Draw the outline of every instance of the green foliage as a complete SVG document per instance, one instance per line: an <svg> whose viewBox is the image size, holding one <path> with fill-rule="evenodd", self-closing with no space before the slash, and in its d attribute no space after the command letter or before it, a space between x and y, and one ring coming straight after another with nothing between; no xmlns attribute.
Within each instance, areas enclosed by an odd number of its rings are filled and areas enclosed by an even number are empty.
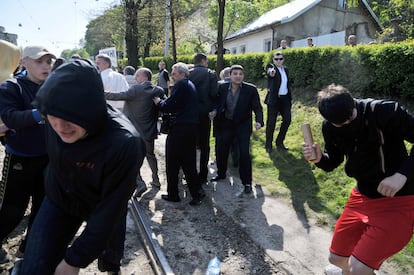
<svg viewBox="0 0 414 275"><path fill-rule="evenodd" d="M390 30L387 32L391 32L392 22L393 19L397 19L400 21L399 26L399 30L405 38L414 39L414 1L410 0L367 0L375 13L378 17L380 21L384 28Z"/></svg>
<svg viewBox="0 0 414 275"><path fill-rule="evenodd" d="M304 89L304 92L311 94L327 85L334 83L343 85L356 94L364 96L373 94L380 97L401 98L408 100L414 100L414 73L412 69L414 62L414 41L376 45L362 45L355 47L327 47L293 48L284 50L285 64L289 69L291 79L294 87ZM245 70L245 79L250 82L265 79L264 67L271 62L272 53L250 53L246 54L224 54L224 66L230 66L234 64L241 64ZM144 60L144 65L156 70L158 62L164 57L151 57ZM191 54L187 56L177 56L178 60L189 64L193 63ZM216 69L216 55L209 55L209 68Z"/></svg>
<svg viewBox="0 0 414 275"><path fill-rule="evenodd" d="M128 59L126 58L122 58L118 59L118 66L121 68L123 68L128 65ZM139 59L138 62L139 62L138 67L142 67L143 66L143 62L142 59Z"/></svg>
<svg viewBox="0 0 414 275"><path fill-rule="evenodd" d="M232 0L234 1L227 1L225 6L225 10L223 32L223 37L225 37L229 34L234 32L239 29L243 27L260 16L259 10L257 6L251 1L244 0L240 1ZM207 10L208 16L208 23L213 29L217 30L218 6L218 1L211 1Z"/></svg>
<svg viewBox="0 0 414 275"><path fill-rule="evenodd" d="M106 10L103 15L97 17L89 22L85 36L85 47L90 56L94 56L98 54L99 50L104 48L111 47L116 47L118 50L123 48L124 40L124 15L122 7L118 6L113 8Z"/></svg>
<svg viewBox="0 0 414 275"><path fill-rule="evenodd" d="M89 59L90 58L94 59L91 57L87 51L83 48L84 49L78 49L66 50L62 51L61 56L67 60L71 58L74 54L78 54L79 55L83 58Z"/></svg>
<svg viewBox="0 0 414 275"><path fill-rule="evenodd" d="M288 1L290 0L255 0L254 3L258 10L260 15L264 14L266 12L283 5L293 1L294 0Z"/></svg>
<svg viewBox="0 0 414 275"><path fill-rule="evenodd" d="M177 54L180 55L194 54L200 52L206 52L206 50L203 44L200 40L193 37L193 38L186 41L180 44L177 48Z"/></svg>
<svg viewBox="0 0 414 275"><path fill-rule="evenodd" d="M365 95L374 93L380 96L395 97L402 97L408 99L414 99L412 87L414 75L411 64L414 64L414 41L379 45L369 45L354 47L319 47L290 49L284 51L285 59L285 65L289 67L294 87L309 87L315 90L319 89L331 83L342 84L355 93ZM271 53L265 61L270 61Z"/></svg>
<svg viewBox="0 0 414 275"><path fill-rule="evenodd" d="M414 92L412 88L414 85L414 73L412 69L412 64L414 64L414 40L409 42L395 44L391 43L377 46L370 51L370 59L373 76L375 81L372 85L372 89L383 95L394 97L402 97L410 99L414 99Z"/></svg>

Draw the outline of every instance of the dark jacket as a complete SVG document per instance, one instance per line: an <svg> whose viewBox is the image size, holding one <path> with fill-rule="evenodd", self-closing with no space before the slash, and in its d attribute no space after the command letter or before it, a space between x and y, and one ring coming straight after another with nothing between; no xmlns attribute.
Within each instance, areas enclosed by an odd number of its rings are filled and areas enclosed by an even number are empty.
<svg viewBox="0 0 414 275"><path fill-rule="evenodd" d="M212 109L212 103L217 96L218 85L217 84L218 79L215 73L206 67L201 65L195 65L195 67L190 70L189 78L194 84L196 88L198 95L199 102L198 107L200 115L208 116L208 114Z"/></svg>
<svg viewBox="0 0 414 275"><path fill-rule="evenodd" d="M264 103L268 105L276 105L276 103L279 97L278 92L279 94L279 90L281 83L281 75L279 71L276 66L272 64L268 64L266 68L266 72L268 81L268 90L265 98ZM286 73L288 81L287 82L288 91L287 95L291 101L292 96L291 95L291 84L289 78L289 71L287 67L283 67ZM276 73L274 77L271 77L267 72L270 67L272 67L275 69Z"/></svg>
<svg viewBox="0 0 414 275"><path fill-rule="evenodd" d="M233 120L235 124L248 123L250 132L252 131L252 118L253 120L252 112L256 113L255 114L255 122L260 123L262 127L264 125L263 118L263 110L260 102L260 98L256 87L252 84L245 82L241 84L239 97L234 111ZM217 126L219 129L221 120L225 119L225 112L227 96L231 83L223 83L219 85L218 93L219 95L215 105L217 111L216 120Z"/></svg>
<svg viewBox="0 0 414 275"><path fill-rule="evenodd" d="M121 100L125 101L123 112L130 120L141 135L144 140L150 142L157 138L158 134L157 126L158 116L158 111L153 101L153 97L164 97L164 91L161 87L152 85L150 81L147 81L142 83L133 85L127 91L116 93L118 92L105 93L106 100Z"/></svg>
<svg viewBox="0 0 414 275"><path fill-rule="evenodd" d="M381 180L398 172L408 177L407 181L403 188L395 196L410 195L414 195L414 159L413 148L408 156L404 141L414 142L414 117L401 108L397 102L387 101L357 100L357 108L358 114L351 124L340 127L336 127L325 120L323 123L322 130L325 141L325 147L324 154L320 162L315 165L327 171L331 171L340 165L346 156L345 172L351 177L356 178L358 190L367 197L376 198L383 196L377 192L377 188Z"/></svg>
<svg viewBox="0 0 414 275"><path fill-rule="evenodd" d="M0 86L0 114L1 118L7 127L12 130L7 131L4 141L6 145L6 151L13 154L21 156L37 156L46 155L45 132L45 126L39 112L31 104L35 97L39 89L40 85L32 81L24 75L12 81L5 81Z"/></svg>
<svg viewBox="0 0 414 275"><path fill-rule="evenodd" d="M120 112L106 105L103 90L103 85L98 72L91 64L81 60L77 60L60 66L46 81L38 93L35 103L43 114L49 114L67 120L84 128L88 132L86 137L73 143L64 143L52 128L48 126L47 144L50 163L46 179L46 196L57 206L68 214L82 218L87 221L87 226L66 252L65 260L71 265L79 267L85 267L100 255L106 247L107 241L111 236L118 221L124 217L128 201L134 191L137 174L145 156L145 147L138 133L128 119Z"/></svg>
<svg viewBox="0 0 414 275"><path fill-rule="evenodd" d="M165 100L159 101L158 106L159 110L164 113L171 113L171 128L175 125L190 124L199 124L198 101L198 96L194 85L189 79L185 78L180 80L175 83L173 88L171 92L171 96Z"/></svg>

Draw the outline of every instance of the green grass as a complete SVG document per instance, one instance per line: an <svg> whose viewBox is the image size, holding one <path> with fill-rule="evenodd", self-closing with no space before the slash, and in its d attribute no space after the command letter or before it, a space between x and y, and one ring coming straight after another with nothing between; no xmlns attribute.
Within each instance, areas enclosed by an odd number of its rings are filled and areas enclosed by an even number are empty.
<svg viewBox="0 0 414 275"><path fill-rule="evenodd" d="M293 95L295 99L292 110L292 121L284 144L289 147L289 151L274 150L270 155L265 151L265 128L253 132L251 143L251 151L253 162L253 174L254 182L261 185L274 196L279 197L290 202L298 214L308 219L312 218L320 225L333 229L335 221L340 215L352 189L356 182L345 175L342 165L333 171L328 173L303 159L301 147L303 140L301 129L302 123L307 122L311 124L314 140L323 146L323 140L321 132L322 119L316 107L315 100L303 98L299 95ZM408 246L391 260L402 270L403 274L414 272L414 243L412 239ZM282 119L278 117L275 134L276 135ZM260 89L260 95L263 100L266 92ZM266 121L266 108L264 104L264 117Z"/></svg>

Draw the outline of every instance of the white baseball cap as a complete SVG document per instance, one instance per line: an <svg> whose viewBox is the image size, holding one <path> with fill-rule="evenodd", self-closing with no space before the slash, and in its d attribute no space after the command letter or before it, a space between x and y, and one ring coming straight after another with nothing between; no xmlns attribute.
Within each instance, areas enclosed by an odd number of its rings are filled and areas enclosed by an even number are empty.
<svg viewBox="0 0 414 275"><path fill-rule="evenodd" d="M23 51L22 58L24 58L28 57L36 60L46 55L50 55L52 58L56 59L56 56L51 53L45 48L42 46L26 46Z"/></svg>

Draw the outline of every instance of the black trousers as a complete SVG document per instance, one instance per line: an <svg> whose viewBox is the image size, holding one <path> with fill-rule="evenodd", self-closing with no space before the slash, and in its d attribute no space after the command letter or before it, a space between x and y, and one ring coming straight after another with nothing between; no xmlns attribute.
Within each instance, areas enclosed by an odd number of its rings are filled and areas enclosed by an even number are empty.
<svg viewBox="0 0 414 275"><path fill-rule="evenodd" d="M180 167L183 170L188 186L190 193L193 198L199 198L200 194L199 194L201 187L198 178L196 166L196 150L197 128L197 124L186 124L184 125L173 125L170 130L166 140L166 161L167 187L168 195L173 198L179 197L178 190L178 178Z"/></svg>
<svg viewBox="0 0 414 275"><path fill-rule="evenodd" d="M278 114L280 114L282 118L282 121L279 132L275 141L276 145L280 145L283 144L285 138L289 127L291 122L291 99L287 96L281 96L276 103L276 105L268 105L267 108L266 134L266 147L270 148L272 145L276 123Z"/></svg>
<svg viewBox="0 0 414 275"><path fill-rule="evenodd" d="M48 155L36 157L20 157L9 153L5 153L3 164L2 176L0 184L3 187L4 195L0 212L0 240L1 242L13 231L23 218L31 197L32 200L31 211L28 223L28 234L31 226L43 200L45 192L44 189L44 175L45 169L48 163ZM23 253L25 249L25 241L23 241L19 249Z"/></svg>
<svg viewBox="0 0 414 275"><path fill-rule="evenodd" d="M217 172L219 177L226 177L228 158L230 149L235 139L236 139L238 145L239 161L239 174L243 185L251 185L252 179L252 166L250 152L250 147L251 125L249 125L250 121L239 124L234 123L232 120L225 119L220 122L220 126L218 126L216 134L217 138Z"/></svg>
<svg viewBox="0 0 414 275"><path fill-rule="evenodd" d="M203 115L200 115L198 128L197 135L197 141L200 152L199 174L198 174L200 181L206 181L208 173L208 164L210 152L210 140L211 122L207 114Z"/></svg>

